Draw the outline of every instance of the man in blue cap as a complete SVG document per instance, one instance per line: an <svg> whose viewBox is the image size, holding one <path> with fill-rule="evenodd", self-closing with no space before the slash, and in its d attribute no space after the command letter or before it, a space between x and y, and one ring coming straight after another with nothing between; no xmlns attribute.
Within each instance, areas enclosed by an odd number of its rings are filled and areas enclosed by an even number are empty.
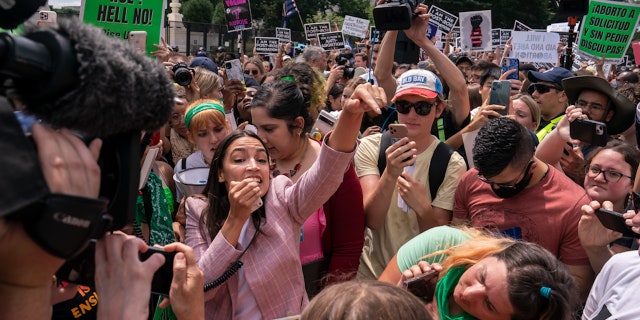
<svg viewBox="0 0 640 320"><path fill-rule="evenodd" d="M574 76L573 72L561 67L555 67L544 72L529 71L528 78L531 83L528 89L529 93L539 105L541 113L540 123L536 132L539 141L542 141L546 135L554 129L559 121L564 117L565 111L568 105L568 100L562 84L562 80Z"/></svg>

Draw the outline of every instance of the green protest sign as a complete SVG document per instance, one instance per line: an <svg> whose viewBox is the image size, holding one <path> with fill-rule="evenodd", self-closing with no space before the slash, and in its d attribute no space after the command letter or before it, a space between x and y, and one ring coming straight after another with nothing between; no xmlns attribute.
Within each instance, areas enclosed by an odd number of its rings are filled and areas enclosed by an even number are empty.
<svg viewBox="0 0 640 320"><path fill-rule="evenodd" d="M128 40L130 31L147 31L146 52L148 53L155 50L153 43L160 43L160 39L165 5L165 0L83 0L80 15L82 21L86 23L94 25L102 29L108 35L125 40Z"/></svg>
<svg viewBox="0 0 640 320"><path fill-rule="evenodd" d="M588 56L600 59L604 53L605 62L610 63L617 63L624 56L631 41L640 13L640 5L636 5L628 3L607 1L603 0L591 0L588 12L582 24L578 46L579 51Z"/></svg>

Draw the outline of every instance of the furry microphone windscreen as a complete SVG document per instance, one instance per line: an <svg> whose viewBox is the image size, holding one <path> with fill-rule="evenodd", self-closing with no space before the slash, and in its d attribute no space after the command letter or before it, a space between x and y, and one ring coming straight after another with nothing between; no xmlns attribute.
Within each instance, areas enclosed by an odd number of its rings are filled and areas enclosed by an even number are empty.
<svg viewBox="0 0 640 320"><path fill-rule="evenodd" d="M19 92L20 97L27 107L27 111L54 127L63 127L75 130L92 137L104 137L114 134L135 131L154 131L167 123L174 104L174 93L171 82L167 77L163 67L151 59L134 51L125 41L107 36L101 29L82 23L76 18L60 19L58 33L71 41L77 62L77 85L67 92L61 92L59 97L43 102L30 101L28 92ZM30 32L43 31L42 27L37 27L28 31L26 35Z"/></svg>

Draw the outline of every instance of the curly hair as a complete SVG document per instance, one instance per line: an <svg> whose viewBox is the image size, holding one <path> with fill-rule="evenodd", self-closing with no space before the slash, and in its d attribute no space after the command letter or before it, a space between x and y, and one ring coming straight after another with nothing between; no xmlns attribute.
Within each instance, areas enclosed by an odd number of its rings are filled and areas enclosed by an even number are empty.
<svg viewBox="0 0 640 320"><path fill-rule="evenodd" d="M479 173L488 178L494 177L504 170L509 165L516 167L522 166L530 160L534 153L534 145L533 138L530 132L516 121L506 117L499 117L491 120L480 129L474 143L473 154L474 163Z"/></svg>

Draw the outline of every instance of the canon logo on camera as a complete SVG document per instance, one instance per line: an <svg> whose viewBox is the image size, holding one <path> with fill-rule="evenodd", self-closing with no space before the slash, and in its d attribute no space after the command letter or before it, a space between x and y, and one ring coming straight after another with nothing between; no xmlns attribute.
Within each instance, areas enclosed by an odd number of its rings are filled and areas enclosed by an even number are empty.
<svg viewBox="0 0 640 320"><path fill-rule="evenodd" d="M53 219L60 222L64 224L76 226L76 227L87 228L90 226L91 222L88 220L82 219L68 215L62 212L57 212L53 215Z"/></svg>

